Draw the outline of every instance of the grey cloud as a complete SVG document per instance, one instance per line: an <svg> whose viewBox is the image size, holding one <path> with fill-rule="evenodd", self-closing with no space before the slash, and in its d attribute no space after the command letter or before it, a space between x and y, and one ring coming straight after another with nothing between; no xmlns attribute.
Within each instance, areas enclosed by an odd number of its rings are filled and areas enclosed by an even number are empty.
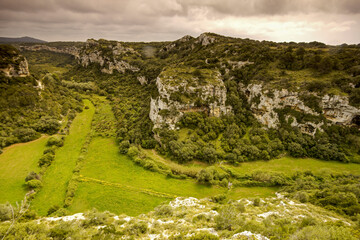
<svg viewBox="0 0 360 240"><path fill-rule="evenodd" d="M187 12L193 8L206 8L212 12L217 13L247 16L258 15L278 15L294 13L311 13L315 12L336 13L346 14L349 13L355 14L360 13L360 4L359 0L341 0L343 1L335 0L226 0L222 1L212 0L177 0Z"/></svg>
<svg viewBox="0 0 360 240"><path fill-rule="evenodd" d="M247 37L280 41L295 40L313 40L324 41L325 36L335 42L355 41L359 42L360 8L360 0L228 0L90 0L0 0L0 36L19 36L28 35L42 38L46 40L84 40L91 37L134 41L173 40L187 34L195 36L203 32L212 31L221 34L239 37ZM341 22L353 22L345 26L352 30L342 32L341 36L334 33L329 29L314 26L326 22L334 22L341 27ZM304 31L302 37L287 36L285 31L279 32L279 28L285 28L289 26L299 31ZM297 26L294 22L302 22L302 25L316 30L309 31L302 27ZM273 25L267 23L273 21Z"/></svg>

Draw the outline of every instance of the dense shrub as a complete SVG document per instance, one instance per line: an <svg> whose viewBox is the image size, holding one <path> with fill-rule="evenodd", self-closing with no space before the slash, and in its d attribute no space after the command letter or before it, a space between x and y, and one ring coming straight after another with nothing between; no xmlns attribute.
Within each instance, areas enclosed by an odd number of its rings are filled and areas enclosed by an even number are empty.
<svg viewBox="0 0 360 240"><path fill-rule="evenodd" d="M55 156L54 155L50 153L47 153L45 154L39 159L38 164L40 167L46 165L50 165L52 161L53 161Z"/></svg>
<svg viewBox="0 0 360 240"><path fill-rule="evenodd" d="M24 184L30 189L40 189L42 186L42 182L40 180L36 179L33 179L28 181Z"/></svg>
<svg viewBox="0 0 360 240"><path fill-rule="evenodd" d="M9 220L13 217L13 213L12 206L8 203L6 204L0 204L0 221L5 221Z"/></svg>
<svg viewBox="0 0 360 240"><path fill-rule="evenodd" d="M40 134L33 129L31 128L17 128L13 131L13 135L17 137L18 138L20 142L26 142L31 141L40 137Z"/></svg>
<svg viewBox="0 0 360 240"><path fill-rule="evenodd" d="M26 176L25 181L26 182L30 181L31 180L39 180L41 179L40 175L39 175L33 171L31 172Z"/></svg>
<svg viewBox="0 0 360 240"><path fill-rule="evenodd" d="M64 138L62 137L57 136L53 136L49 138L47 142L47 146L53 146L62 147L64 143Z"/></svg>
<svg viewBox="0 0 360 240"><path fill-rule="evenodd" d="M166 216L168 217L173 215L173 210L171 206L167 205L161 205L155 208L155 214L158 216Z"/></svg>
<svg viewBox="0 0 360 240"><path fill-rule="evenodd" d="M49 134L54 134L60 130L61 125L58 120L51 117L42 117L34 126L34 127L36 130L36 131Z"/></svg>
<svg viewBox="0 0 360 240"><path fill-rule="evenodd" d="M242 222L242 220L238 212L235 207L231 205L228 205L221 208L218 215L215 217L216 229L221 230L233 230L237 229Z"/></svg>
<svg viewBox="0 0 360 240"><path fill-rule="evenodd" d="M134 158L139 155L140 151L139 150L136 146L131 146L128 151L127 153L129 157L130 156L132 158Z"/></svg>

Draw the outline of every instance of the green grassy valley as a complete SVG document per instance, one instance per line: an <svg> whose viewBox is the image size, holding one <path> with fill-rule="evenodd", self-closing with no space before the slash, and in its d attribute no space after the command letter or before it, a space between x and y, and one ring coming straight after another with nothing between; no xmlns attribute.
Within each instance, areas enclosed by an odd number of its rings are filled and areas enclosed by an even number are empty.
<svg viewBox="0 0 360 240"><path fill-rule="evenodd" d="M282 239L301 240L360 239L360 113L358 96L360 84L360 51L357 45L331 46L316 42L306 43L279 43L227 37L211 33L205 33L196 38L187 36L172 42L121 42L103 39L78 42L29 43L0 46L0 94L0 239L11 239L254 239L259 240Z"/></svg>

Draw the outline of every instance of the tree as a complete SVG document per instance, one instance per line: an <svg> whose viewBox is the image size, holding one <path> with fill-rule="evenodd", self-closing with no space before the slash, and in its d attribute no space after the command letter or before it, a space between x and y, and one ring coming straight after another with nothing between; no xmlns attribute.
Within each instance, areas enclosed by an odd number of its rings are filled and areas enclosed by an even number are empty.
<svg viewBox="0 0 360 240"><path fill-rule="evenodd" d="M305 151L299 143L291 142L290 144L289 142L288 148L287 148L291 156L296 157L302 157L306 156L306 152Z"/></svg>
<svg viewBox="0 0 360 240"><path fill-rule="evenodd" d="M202 159L207 162L212 164L216 162L217 158L217 154L215 149L211 146L207 146L203 148L202 153Z"/></svg>
<svg viewBox="0 0 360 240"><path fill-rule="evenodd" d="M327 57L322 58L320 62L319 61L318 70L321 74L326 74L332 71L334 63L334 62L331 57L325 56Z"/></svg>

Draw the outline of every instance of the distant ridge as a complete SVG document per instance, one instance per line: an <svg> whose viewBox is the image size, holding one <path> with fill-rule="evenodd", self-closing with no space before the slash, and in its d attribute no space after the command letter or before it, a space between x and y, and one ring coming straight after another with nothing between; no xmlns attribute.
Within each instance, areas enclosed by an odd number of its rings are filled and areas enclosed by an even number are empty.
<svg viewBox="0 0 360 240"><path fill-rule="evenodd" d="M4 37L0 37L0 43L45 43L47 42L39 39L38 39L26 36L25 37L13 38Z"/></svg>

